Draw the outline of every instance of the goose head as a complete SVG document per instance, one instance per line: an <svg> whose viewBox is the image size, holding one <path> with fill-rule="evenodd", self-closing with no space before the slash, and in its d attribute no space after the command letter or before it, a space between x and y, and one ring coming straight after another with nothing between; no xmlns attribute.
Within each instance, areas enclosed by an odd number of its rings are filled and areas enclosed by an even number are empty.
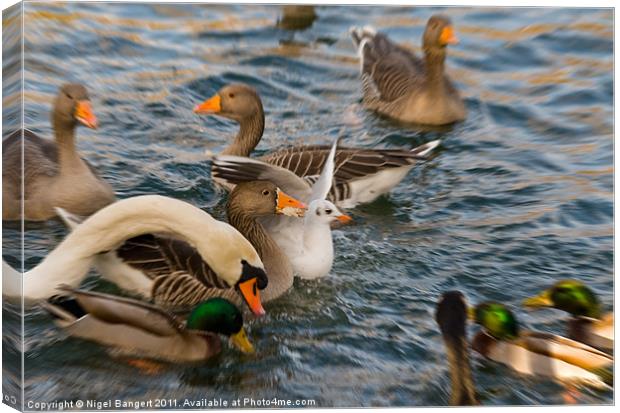
<svg viewBox="0 0 620 413"><path fill-rule="evenodd" d="M452 385L450 405L473 405L477 403L469 359L469 353L466 333L467 313L468 313L464 295L458 291L448 291L441 296L436 308L435 319L440 329L447 352Z"/></svg>
<svg viewBox="0 0 620 413"><path fill-rule="evenodd" d="M331 202L327 200L313 200L309 205L306 214L306 220L327 225L331 225L333 223L338 223L345 224L352 221L351 217L343 213Z"/></svg>
<svg viewBox="0 0 620 413"><path fill-rule="evenodd" d="M73 129L76 125L81 124L93 129L97 128L97 119L93 113L88 93L85 87L80 84L65 84L60 88L55 100L52 115L52 123L68 129Z"/></svg>
<svg viewBox="0 0 620 413"><path fill-rule="evenodd" d="M252 181L238 184L231 193L229 201L229 211L242 211L244 215L255 217L266 216L278 214L296 217L300 217L305 214L306 206L303 202L299 201L283 192L275 185L269 181Z"/></svg>
<svg viewBox="0 0 620 413"><path fill-rule="evenodd" d="M526 307L534 308L549 307L559 309L577 317L581 316L593 318L600 318L601 314L601 306L597 296L592 290L579 281L573 280L563 280L555 284L535 297L524 300L523 303Z"/></svg>
<svg viewBox="0 0 620 413"><path fill-rule="evenodd" d="M220 89L217 93L194 108L196 114L216 115L231 119L241 123L245 120L258 116L263 116L263 108L261 100L255 89L245 84L237 83L227 85Z"/></svg>
<svg viewBox="0 0 620 413"><path fill-rule="evenodd" d="M428 20L423 37L423 46L425 49L430 48L439 48L443 49L449 45L458 43L458 39L455 34L451 21L448 17L441 15L434 15Z"/></svg>
<svg viewBox="0 0 620 413"><path fill-rule="evenodd" d="M223 298L213 298L199 304L193 309L188 318L186 325L187 329L220 334L229 337L232 344L244 353L254 353L254 348L248 338L244 328L243 316L237 307L229 301Z"/></svg>

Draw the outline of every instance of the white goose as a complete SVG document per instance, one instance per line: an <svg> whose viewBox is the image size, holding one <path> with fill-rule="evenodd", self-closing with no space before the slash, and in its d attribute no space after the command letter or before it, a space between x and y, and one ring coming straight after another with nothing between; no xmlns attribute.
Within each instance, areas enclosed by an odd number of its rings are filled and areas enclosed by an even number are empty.
<svg viewBox="0 0 620 413"><path fill-rule="evenodd" d="M106 255L101 253L116 249L128 239L143 234L154 233L163 234L183 240L193 247L209 270L204 272L210 276L200 281L213 287L212 295L239 300L239 293L255 314L264 314L257 286L265 288L267 279L262 262L253 246L232 226L216 220L207 213L185 202L158 195L145 195L118 201L98 211L79 225L73 224L74 230L34 268L23 275L3 262L3 296L17 301L23 295L25 302L33 303L58 294L57 287L63 285L75 288L79 285L97 258ZM122 288L142 292L150 296L159 279L150 279L138 270L112 280ZM180 271L175 277L181 278L185 275Z"/></svg>
<svg viewBox="0 0 620 413"><path fill-rule="evenodd" d="M226 176L235 176L234 180L227 180L230 184L258 180L270 181L280 188L309 205L303 220L282 216L265 217L260 221L291 262L295 275L308 280L326 276L332 268L334 253L331 230L331 224L336 221L347 223L352 219L343 213L331 202L326 199L332 186L338 140L332 146L325 161L321 173L312 186L308 182L291 171L259 160L239 156L223 155L214 157L212 167L213 177Z"/></svg>

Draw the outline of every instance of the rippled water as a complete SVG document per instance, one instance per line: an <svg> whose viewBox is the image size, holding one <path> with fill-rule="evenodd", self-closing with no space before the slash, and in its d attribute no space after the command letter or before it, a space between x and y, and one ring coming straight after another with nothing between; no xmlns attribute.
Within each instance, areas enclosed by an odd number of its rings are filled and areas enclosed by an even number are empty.
<svg viewBox="0 0 620 413"><path fill-rule="evenodd" d="M214 190L204 150L222 150L237 129L231 122L214 117L198 117L191 112L194 105L228 82L241 81L257 87L266 108L266 130L258 154L298 141L327 144L340 132L349 146L409 148L440 137L444 143L433 159L413 171L389 196L351 211L356 224L334 232L337 256L331 275L321 281L296 282L294 290L267 306L268 317L250 323L250 333L259 353L249 358L230 350L204 365L163 365L157 374L148 374L96 345L63 336L40 310L26 316L26 399L36 401L119 398L123 399L236 397L314 399L318 406L446 405L449 385L443 345L433 317L435 301L443 290L460 289L472 303L489 298L513 305L525 326L563 333L563 315L553 311L526 313L518 308L520 301L560 278L580 278L598 292L607 310L612 308L613 217L612 52L613 15L610 9L452 8L441 10L452 18L462 43L450 49L448 70L465 97L469 112L468 120L451 128L419 131L378 118L362 109L357 57L348 35L349 26L371 24L417 50L425 22L438 8L378 7L319 7L312 27L297 32L275 27L281 9L269 6L25 3L25 112L26 126L49 137L49 109L59 84L76 80L88 86L101 127L97 130L79 129L79 150L116 189L121 198L152 192L185 199L223 219L225 202ZM501 366L475 357L474 374L483 404L612 403L612 393L582 389L577 393L549 380L520 376ZM26 268L34 266L67 233L60 223L26 224ZM19 227L4 225L4 258L15 265L19 256ZM6 360L18 365L10 336L4 338ZM5 309L6 330L18 332L19 319ZM92 274L87 285L102 289L115 290ZM17 378L5 373L5 387Z"/></svg>

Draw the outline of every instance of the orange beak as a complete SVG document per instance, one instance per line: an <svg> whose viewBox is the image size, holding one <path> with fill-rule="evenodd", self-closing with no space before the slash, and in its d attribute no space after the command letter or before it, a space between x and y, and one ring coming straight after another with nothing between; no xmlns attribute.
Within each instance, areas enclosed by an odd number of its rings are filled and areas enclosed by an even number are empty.
<svg viewBox="0 0 620 413"><path fill-rule="evenodd" d="M260 316L265 315L265 311L261 303L259 290L257 284L257 279L256 277L237 284L237 287L247 304L250 309L255 315Z"/></svg>
<svg viewBox="0 0 620 413"><path fill-rule="evenodd" d="M221 97L217 94L200 104L195 106L194 113L199 114L206 114L217 113L221 111Z"/></svg>
<svg viewBox="0 0 620 413"><path fill-rule="evenodd" d="M75 109L74 116L76 120L86 126L92 129L97 129L97 117L93 114L91 105L89 101L85 100L80 100L82 101L78 101Z"/></svg>
<svg viewBox="0 0 620 413"><path fill-rule="evenodd" d="M346 224L352 221L353 220L350 216L343 214L341 216L340 214L337 218L338 221L343 224Z"/></svg>
<svg viewBox="0 0 620 413"><path fill-rule="evenodd" d="M281 214L289 216L298 217L303 217L305 213L307 206L302 202L286 194L278 189L277 192L277 197L276 214Z"/></svg>
<svg viewBox="0 0 620 413"><path fill-rule="evenodd" d="M457 38L455 34L452 26L446 26L442 31L439 39L441 44L444 45L453 44L457 44L459 43L459 39Z"/></svg>

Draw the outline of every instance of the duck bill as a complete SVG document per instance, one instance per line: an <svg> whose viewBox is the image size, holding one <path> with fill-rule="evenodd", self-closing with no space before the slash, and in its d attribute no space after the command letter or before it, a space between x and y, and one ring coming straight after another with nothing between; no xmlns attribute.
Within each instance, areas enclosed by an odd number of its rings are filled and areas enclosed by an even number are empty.
<svg viewBox="0 0 620 413"><path fill-rule="evenodd" d="M85 126L92 129L96 129L98 125L97 123L97 119L92 110L90 102L86 100L78 101L75 109L74 116L76 120Z"/></svg>
<svg viewBox="0 0 620 413"><path fill-rule="evenodd" d="M531 308L537 308L550 307L554 306L549 293L550 292L546 291L536 296L523 300L523 306Z"/></svg>
<svg viewBox="0 0 620 413"><path fill-rule="evenodd" d="M277 191L277 195L276 214L280 214L288 216L297 217L303 217L305 213L307 206L302 202L286 194L278 189Z"/></svg>
<svg viewBox="0 0 620 413"><path fill-rule="evenodd" d="M221 97L217 94L200 104L195 106L194 113L199 114L208 114L217 113L221 112Z"/></svg>
<svg viewBox="0 0 620 413"><path fill-rule="evenodd" d="M476 320L476 312L474 307L469 307L468 305L467 310L467 317L469 321L475 322Z"/></svg>
<svg viewBox="0 0 620 413"><path fill-rule="evenodd" d="M238 289L252 313L258 316L262 316L266 313L263 307L260 299L260 295L257 283L257 278L255 277L248 280L238 283L237 286Z"/></svg>
<svg viewBox="0 0 620 413"><path fill-rule="evenodd" d="M458 44L459 40L457 36L455 35L454 30L452 26L448 26L443 29L440 36L440 40L441 44L446 45L451 45Z"/></svg>
<svg viewBox="0 0 620 413"><path fill-rule="evenodd" d="M252 344L249 340L246 333L245 329L241 328L239 332L234 334L230 336L230 340L233 346L240 350L242 352L248 354L254 354L255 350Z"/></svg>

